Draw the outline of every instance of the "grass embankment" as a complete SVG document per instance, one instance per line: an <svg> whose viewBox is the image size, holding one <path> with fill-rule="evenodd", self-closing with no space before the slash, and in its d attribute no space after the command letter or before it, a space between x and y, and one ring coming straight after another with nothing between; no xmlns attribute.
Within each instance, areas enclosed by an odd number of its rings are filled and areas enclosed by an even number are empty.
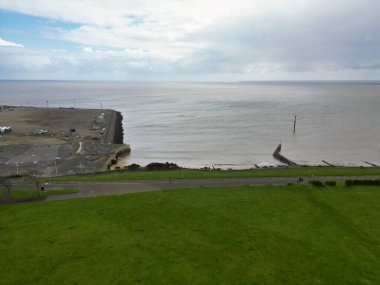
<svg viewBox="0 0 380 285"><path fill-rule="evenodd" d="M60 181L100 181L135 180L173 179L185 179L208 178L238 178L261 177L299 177L322 176L341 176L380 175L380 168L344 168L322 167L298 167L294 168L274 168L264 169L227 171L211 170L196 170L186 169L159 171L146 171L142 170L138 171L117 171L107 172L100 174L91 174L59 177L51 180Z"/></svg>
<svg viewBox="0 0 380 285"><path fill-rule="evenodd" d="M308 185L225 188L207 188L164 191L74 200L0 206L0 275L2 284L231 284L380 284L380 225L380 187L346 187L342 186L317 188Z"/></svg>
<svg viewBox="0 0 380 285"><path fill-rule="evenodd" d="M11 194L11 198L14 199L31 198L38 197L43 196L41 197L46 197L54 195L62 195L78 193L80 191L76 190L51 190L41 191L40 193L36 190L13 190Z"/></svg>

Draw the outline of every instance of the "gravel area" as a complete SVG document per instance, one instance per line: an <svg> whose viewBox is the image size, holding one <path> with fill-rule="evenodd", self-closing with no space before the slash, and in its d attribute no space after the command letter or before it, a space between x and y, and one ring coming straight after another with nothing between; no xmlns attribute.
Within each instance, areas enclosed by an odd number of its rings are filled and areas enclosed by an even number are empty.
<svg viewBox="0 0 380 285"><path fill-rule="evenodd" d="M5 134L0 134L0 165L1 175L37 173L42 176L53 176L57 174L69 174L81 172L104 170L110 160L115 154L113 153L114 145L112 139L119 136L115 132L117 112L112 110L58 108L37 108L0 106L0 126L12 126L13 132Z"/></svg>

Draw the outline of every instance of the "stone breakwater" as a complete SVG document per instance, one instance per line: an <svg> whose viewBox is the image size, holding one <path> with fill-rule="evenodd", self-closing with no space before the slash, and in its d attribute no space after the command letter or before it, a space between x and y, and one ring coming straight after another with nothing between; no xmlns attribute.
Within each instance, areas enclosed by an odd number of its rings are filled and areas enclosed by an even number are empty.
<svg viewBox="0 0 380 285"><path fill-rule="evenodd" d="M120 112L116 111L115 114L116 117L114 125L115 130L114 131L114 135L113 142L116 144L123 144L124 134L122 120L123 122L123 118Z"/></svg>
<svg viewBox="0 0 380 285"><path fill-rule="evenodd" d="M129 145L123 143L124 135L123 126L122 122L123 118L120 112L116 111L112 111L110 120L109 129L107 136L107 140L112 143L112 149L106 163L106 169L110 170L112 166L118 163L119 155L129 153L131 150Z"/></svg>
<svg viewBox="0 0 380 285"><path fill-rule="evenodd" d="M298 164L285 157L280 153L282 147L280 143L274 152L272 156L280 162L286 164L290 166L298 166Z"/></svg>
<svg viewBox="0 0 380 285"><path fill-rule="evenodd" d="M109 116L108 125L107 123L105 127L106 129L106 136L105 141L106 143L115 144L123 144L124 134L122 122L123 118L120 112L112 110L109 110Z"/></svg>

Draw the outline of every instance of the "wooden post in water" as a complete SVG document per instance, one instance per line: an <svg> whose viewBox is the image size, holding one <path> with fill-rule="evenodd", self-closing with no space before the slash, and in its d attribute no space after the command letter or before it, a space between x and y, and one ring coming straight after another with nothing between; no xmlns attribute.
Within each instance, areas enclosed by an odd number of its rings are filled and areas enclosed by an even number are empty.
<svg viewBox="0 0 380 285"><path fill-rule="evenodd" d="M293 132L294 134L296 130L296 126L297 116L295 116L294 121L294 127Z"/></svg>

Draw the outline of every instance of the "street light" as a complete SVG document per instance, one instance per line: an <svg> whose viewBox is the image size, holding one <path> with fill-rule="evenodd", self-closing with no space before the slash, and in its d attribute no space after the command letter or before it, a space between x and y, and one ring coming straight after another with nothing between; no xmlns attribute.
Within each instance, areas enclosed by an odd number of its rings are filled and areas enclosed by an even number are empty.
<svg viewBox="0 0 380 285"><path fill-rule="evenodd" d="M22 162L15 162L16 170L17 176L19 173L19 166L24 163Z"/></svg>
<svg viewBox="0 0 380 285"><path fill-rule="evenodd" d="M84 165L83 167L81 160L79 166L81 172L82 174L83 170Z"/></svg>
<svg viewBox="0 0 380 285"><path fill-rule="evenodd" d="M59 157L55 157L54 161L55 165L55 167L56 177L58 174L57 164L57 160L58 160L62 159Z"/></svg>

